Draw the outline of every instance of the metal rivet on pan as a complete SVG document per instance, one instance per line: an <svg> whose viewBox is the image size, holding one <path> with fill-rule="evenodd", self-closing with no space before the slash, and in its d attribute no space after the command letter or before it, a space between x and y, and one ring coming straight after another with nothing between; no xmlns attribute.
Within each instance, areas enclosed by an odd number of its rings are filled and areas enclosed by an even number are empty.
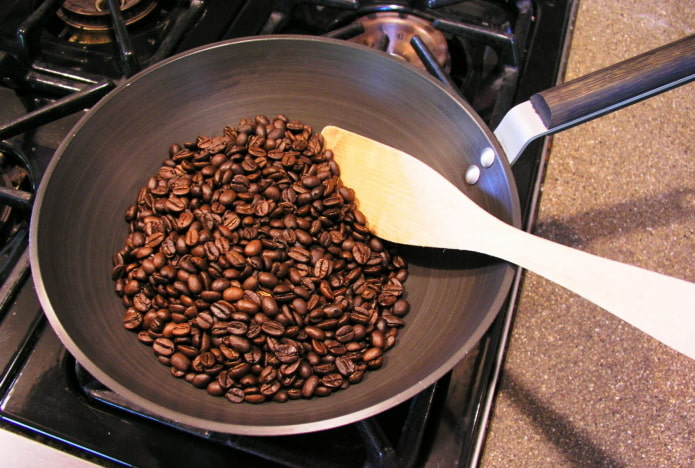
<svg viewBox="0 0 695 468"><path fill-rule="evenodd" d="M481 172L479 167L475 165L470 165L467 169L465 173L465 180L468 184L473 185L477 183L480 177Z"/></svg>
<svg viewBox="0 0 695 468"><path fill-rule="evenodd" d="M491 167L495 160L495 154L493 149L487 146L482 152L480 156L480 161L481 165L485 168Z"/></svg>

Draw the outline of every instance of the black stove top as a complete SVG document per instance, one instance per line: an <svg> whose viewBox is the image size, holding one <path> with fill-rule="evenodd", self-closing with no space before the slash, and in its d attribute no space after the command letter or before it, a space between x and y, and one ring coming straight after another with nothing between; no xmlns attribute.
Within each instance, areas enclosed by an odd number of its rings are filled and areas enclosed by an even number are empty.
<svg viewBox="0 0 695 468"><path fill-rule="evenodd" d="M129 404L95 380L69 355L45 320L31 280L26 246L32 193L55 149L87 108L125 78L173 54L224 39L262 34L299 34L322 35L354 41L389 52L397 60L408 60L455 88L491 126L495 126L507 110L535 92L554 85L564 66L565 47L577 3L573 1L529 0L410 1L282 0L96 0L14 0L0 15L0 139L0 262L0 426L106 466L179 466L184 459L202 467L235 463L255 466L401 466L474 465L478 463L513 316L521 275L517 275L514 287L502 312L480 344L447 376L412 399L377 416L340 428L310 434L275 437L252 437L210 433L160 420ZM533 223L538 192L544 170L547 141L532 143L514 167L526 227Z"/></svg>

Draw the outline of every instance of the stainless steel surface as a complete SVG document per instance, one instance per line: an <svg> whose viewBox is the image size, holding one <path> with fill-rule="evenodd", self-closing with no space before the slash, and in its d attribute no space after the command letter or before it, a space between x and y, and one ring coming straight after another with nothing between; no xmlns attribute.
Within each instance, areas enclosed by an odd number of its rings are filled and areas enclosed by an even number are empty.
<svg viewBox="0 0 695 468"><path fill-rule="evenodd" d="M225 399L213 398L175 378L121 324L123 309L110 281L111 255L119 249L126 232L123 214L149 176L159 167L170 143L186 141L200 134L219 134L225 125L256 114L276 115L282 113L313 125L316 130L327 124L339 125L410 152L444 173L486 209L507 221L519 225L519 205L508 165L494 164L474 187L466 187L462 180L465 169L489 146L500 152L490 132L465 103L424 73L364 47L333 40L284 36L247 39L219 44L173 58L133 77L97 104L60 147L38 192L30 238L34 280L47 317L69 351L100 381L138 405L173 421L214 431L266 435L314 431L362 419L408 399L441 377L475 345L502 305L515 271L506 264L471 254L424 250L408 251L411 275L407 285L412 311L395 347L388 353L383 369L369 375L362 383L324 399L261 405L231 405Z"/></svg>

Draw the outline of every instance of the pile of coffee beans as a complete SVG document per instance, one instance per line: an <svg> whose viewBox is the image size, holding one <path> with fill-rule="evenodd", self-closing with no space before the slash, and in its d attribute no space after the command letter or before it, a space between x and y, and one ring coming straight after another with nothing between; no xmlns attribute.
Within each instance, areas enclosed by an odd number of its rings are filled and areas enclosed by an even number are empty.
<svg viewBox="0 0 695 468"><path fill-rule="evenodd" d="M125 215L129 230L122 249L114 255L112 275L116 292L125 306L123 327L136 333L140 342L151 346L157 360L169 367L172 375L235 403L256 403L325 396L361 381L365 372L382 367L385 352L393 346L410 306L403 294L408 273L406 261L383 242L369 233L364 215L355 207L354 191L342 185L332 151L325 149L322 136L303 123L281 115L271 119L261 115L225 127L221 136L200 136L193 142L172 145L159 171L146 182Z"/></svg>

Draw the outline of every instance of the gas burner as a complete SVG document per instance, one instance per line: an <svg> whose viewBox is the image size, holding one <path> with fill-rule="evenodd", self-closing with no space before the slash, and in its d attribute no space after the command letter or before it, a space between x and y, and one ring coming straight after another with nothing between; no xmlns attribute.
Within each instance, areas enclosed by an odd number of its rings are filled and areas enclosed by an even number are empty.
<svg viewBox="0 0 695 468"><path fill-rule="evenodd" d="M418 36L443 68L449 72L450 66L450 57L446 39L442 33L433 27L430 22L414 15L397 12L377 12L359 18L354 22L363 24L364 32L348 40L382 50L394 56L404 60L422 69L427 70L411 45L410 41L413 36Z"/></svg>
<svg viewBox="0 0 695 468"><path fill-rule="evenodd" d="M17 255L21 253L21 247L26 239L32 195L34 188L29 164L25 157L12 146L4 142L0 142L0 280L4 280L9 270L14 264Z"/></svg>
<svg viewBox="0 0 695 468"><path fill-rule="evenodd" d="M100 44L112 42L111 32L112 23L108 7L107 0L65 0L56 14L70 29L69 41L82 44ZM149 16L157 6L157 0L120 0L120 10L123 17L124 24L128 26L141 21Z"/></svg>

